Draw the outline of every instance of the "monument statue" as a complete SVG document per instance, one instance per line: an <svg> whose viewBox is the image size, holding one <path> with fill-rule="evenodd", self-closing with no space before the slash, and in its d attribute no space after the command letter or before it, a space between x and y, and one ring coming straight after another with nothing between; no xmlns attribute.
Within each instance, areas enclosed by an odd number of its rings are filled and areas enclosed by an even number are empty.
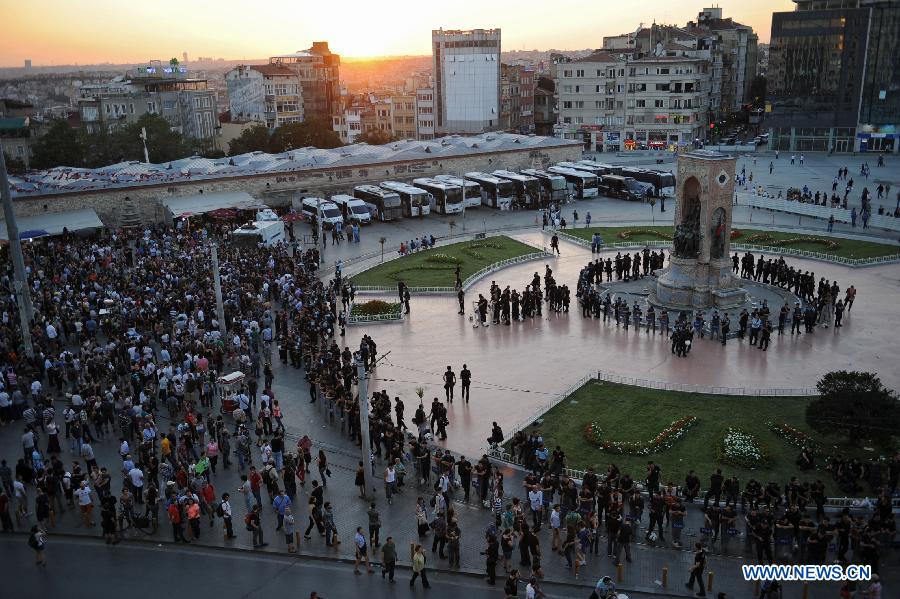
<svg viewBox="0 0 900 599"><path fill-rule="evenodd" d="M649 302L675 309L726 308L742 305L746 300L747 294L733 274L729 257L731 205L734 181L735 158L716 152L701 150L678 155L677 196L672 253L669 265L658 277L655 289L650 290Z"/></svg>

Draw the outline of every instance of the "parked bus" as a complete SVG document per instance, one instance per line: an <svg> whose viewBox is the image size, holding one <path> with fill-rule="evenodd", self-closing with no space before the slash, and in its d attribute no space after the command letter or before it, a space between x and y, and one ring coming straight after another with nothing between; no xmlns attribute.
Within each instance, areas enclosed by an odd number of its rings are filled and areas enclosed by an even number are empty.
<svg viewBox="0 0 900 599"><path fill-rule="evenodd" d="M543 197L549 199L549 201L565 201L568 197L568 193L567 184L565 178L560 175L537 169L523 169L521 174L532 176L538 178L541 184L543 191Z"/></svg>
<svg viewBox="0 0 900 599"><path fill-rule="evenodd" d="M516 204L521 208L540 208L540 203L541 183L537 178L529 175L524 175L504 170L497 170L492 172L493 175L511 181L515 192Z"/></svg>
<svg viewBox="0 0 900 599"><path fill-rule="evenodd" d="M464 175L466 180L476 183L481 187L482 199L482 203L488 206L502 210L509 210L515 193L512 182L481 172L469 172Z"/></svg>
<svg viewBox="0 0 900 599"><path fill-rule="evenodd" d="M449 214L462 213L464 209L463 188L432 178L418 178L413 180L413 185L426 191L432 195L432 207L437 213L444 214Z"/></svg>
<svg viewBox="0 0 900 599"><path fill-rule="evenodd" d="M398 219L402 216L402 209L400 196L396 193L374 185L362 185L354 187L353 196L366 202L373 217L383 221L390 221Z"/></svg>
<svg viewBox="0 0 900 599"><path fill-rule="evenodd" d="M569 193L574 197L578 199L587 199L599 196L598 183L598 176L590 172L571 168L567 168L559 166L554 166L547 169L552 173L557 174L563 177L567 185Z"/></svg>
<svg viewBox="0 0 900 599"><path fill-rule="evenodd" d="M573 167L582 170L588 170L599 176L609 174L620 175L623 167L590 160L582 160L571 164L573 164ZM562 162L559 166L563 166Z"/></svg>
<svg viewBox="0 0 900 599"><path fill-rule="evenodd" d="M349 223L370 224L372 221L372 216L365 202L352 196L343 194L338 194L331 196L330 201L338 206L344 218L345 222Z"/></svg>
<svg viewBox="0 0 900 599"><path fill-rule="evenodd" d="M621 175L633 178L639 182L649 184L652 188L652 192L654 196L659 197L663 195L674 195L675 189L675 177L673 173L660 170L631 167L626 167L621 169Z"/></svg>
<svg viewBox="0 0 900 599"><path fill-rule="evenodd" d="M454 185L459 186L463 188L463 195L466 209L477 208L482 205L482 195L483 191L480 184L451 175L437 175L435 179Z"/></svg>
<svg viewBox="0 0 900 599"><path fill-rule="evenodd" d="M404 217L420 217L430 214L430 206L433 200L431 194L424 190L408 184L396 181L384 181L379 185L383 188L395 192L400 196Z"/></svg>
<svg viewBox="0 0 900 599"><path fill-rule="evenodd" d="M633 178L616 175L605 175L601 177L600 189L604 196L617 198L632 201L642 201L646 196L645 187Z"/></svg>

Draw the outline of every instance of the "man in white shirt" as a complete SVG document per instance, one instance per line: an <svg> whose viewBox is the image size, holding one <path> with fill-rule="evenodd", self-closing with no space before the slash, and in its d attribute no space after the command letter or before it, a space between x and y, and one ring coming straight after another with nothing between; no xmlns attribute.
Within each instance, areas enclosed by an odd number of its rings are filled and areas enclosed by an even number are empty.
<svg viewBox="0 0 900 599"><path fill-rule="evenodd" d="M94 526L94 522L92 519L93 504L91 494L91 490L86 481L82 481L79 488L74 491L74 495L77 497L80 511L84 525L88 527Z"/></svg>
<svg viewBox="0 0 900 599"><path fill-rule="evenodd" d="M143 503L143 486L144 474L142 470L135 465L129 470L128 475L136 503L141 504Z"/></svg>
<svg viewBox="0 0 900 599"><path fill-rule="evenodd" d="M536 530L541 527L543 520L543 493L537 485L531 487L528 493L528 498L532 513L533 523Z"/></svg>

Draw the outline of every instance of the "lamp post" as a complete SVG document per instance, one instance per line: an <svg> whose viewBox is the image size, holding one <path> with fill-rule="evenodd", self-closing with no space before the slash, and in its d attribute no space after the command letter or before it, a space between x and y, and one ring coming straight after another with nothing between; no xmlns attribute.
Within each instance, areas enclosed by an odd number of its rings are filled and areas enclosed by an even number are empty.
<svg viewBox="0 0 900 599"><path fill-rule="evenodd" d="M221 278L217 253L217 245L213 243L210 247L211 253L211 259L214 281L214 288L216 304L216 314L218 322L218 327L224 341L226 330L224 315L224 308L221 285Z"/></svg>
<svg viewBox="0 0 900 599"><path fill-rule="evenodd" d="M27 281L21 242L12 203L3 148L0 145L0 195L2 199L4 215L6 222L7 232L14 269L14 289L19 310L20 323L26 355L30 358L35 357L31 339L30 326L33 316L33 307L29 287Z"/></svg>
<svg viewBox="0 0 900 599"><path fill-rule="evenodd" d="M354 363L357 369L359 406L360 416L361 450L361 460L363 464L363 489L365 489L368 497L370 470L372 466L368 413L367 384L365 365L362 360L361 353L358 351L354 353Z"/></svg>

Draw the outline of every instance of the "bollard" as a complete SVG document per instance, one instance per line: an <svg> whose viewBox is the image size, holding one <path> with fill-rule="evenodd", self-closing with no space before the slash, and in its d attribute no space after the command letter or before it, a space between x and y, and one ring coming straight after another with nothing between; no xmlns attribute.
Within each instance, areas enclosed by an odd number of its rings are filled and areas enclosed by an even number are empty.
<svg viewBox="0 0 900 599"><path fill-rule="evenodd" d="M707 591L711 592L713 588L714 574L713 570L708 572L707 583Z"/></svg>
<svg viewBox="0 0 900 599"><path fill-rule="evenodd" d="M617 562L617 582L621 583L624 579L624 570L623 565L620 561L618 564Z"/></svg>
<svg viewBox="0 0 900 599"><path fill-rule="evenodd" d="M803 583L802 594L802 599L808 599L809 585L808 581Z"/></svg>
<svg viewBox="0 0 900 599"><path fill-rule="evenodd" d="M662 569L662 578L661 576L662 583L662 587L665 588L667 587L668 577L668 568L669 567L665 566Z"/></svg>

